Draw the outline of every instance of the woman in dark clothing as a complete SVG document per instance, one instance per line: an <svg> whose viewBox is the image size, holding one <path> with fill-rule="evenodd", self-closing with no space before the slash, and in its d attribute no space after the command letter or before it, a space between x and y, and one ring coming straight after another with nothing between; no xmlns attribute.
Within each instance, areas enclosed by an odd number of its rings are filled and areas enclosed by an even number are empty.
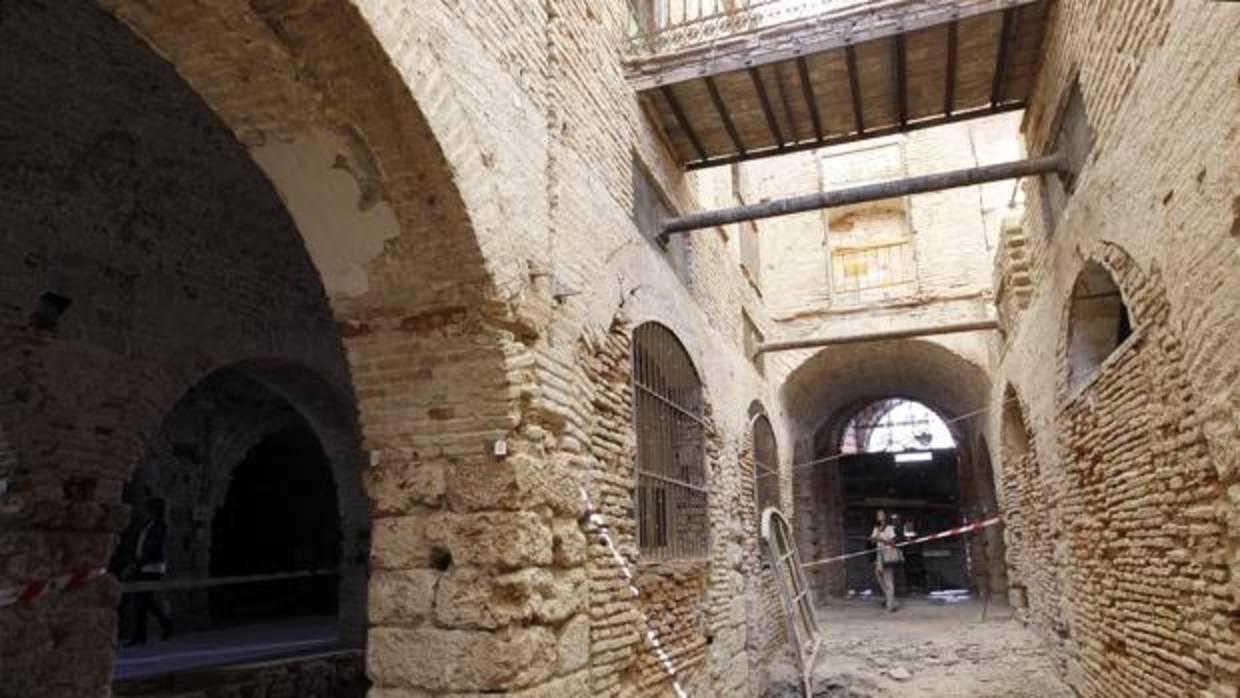
<svg viewBox="0 0 1240 698"><path fill-rule="evenodd" d="M165 520L165 508L163 500L153 498L145 503L149 519L139 533L135 547L135 557L137 569L136 581L157 581L163 578L167 569L166 552L167 526ZM154 615L160 625L163 639L167 639L173 631L173 625L165 612L157 591L140 591L133 594L134 619L133 634L128 645L142 645L147 641L147 614Z"/></svg>

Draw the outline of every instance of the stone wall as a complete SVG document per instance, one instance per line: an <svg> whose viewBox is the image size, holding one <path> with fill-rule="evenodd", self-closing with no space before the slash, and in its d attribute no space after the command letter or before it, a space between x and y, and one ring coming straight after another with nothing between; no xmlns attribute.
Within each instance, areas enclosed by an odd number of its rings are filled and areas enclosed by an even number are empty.
<svg viewBox="0 0 1240 698"><path fill-rule="evenodd" d="M677 616L706 618L693 680L719 694L750 692L745 675L732 672L746 646L746 594L736 559L756 556L752 522L736 523L737 500L753 493L737 473L750 401L776 404L760 375L742 354L741 305L759 326L768 322L756 292L740 275L725 230L693 240L680 270L634 223L634 163L650 172L672 206L687 210L696 206L690 181L678 171L623 78L617 52L624 40L626 3L564 3L552 8L502 0L464 9L438 3L328 2L292 7L229 1L208 6L106 0L101 4L155 50L140 57L185 81L176 86L201 98L274 187L330 298L326 332L308 332L305 347L336 327L343 338L369 464L364 476L373 519L368 666L378 696L496 690L576 694L605 683L611 656L604 640L580 641L595 631L583 575L619 574L591 568L577 545L588 533L578 490L605 451L594 443L593 338L609 334L621 306L636 319L664 321L689 348L714 404L711 463L720 487L712 517L723 528L696 602L668 606ZM664 692L666 682L644 682L637 673L622 691ZM91 686L106 681L107 651L102 649ZM79 37L68 24L51 19L66 41ZM633 661L649 662L649 648L637 644ZM616 631L634 639L634 615ZM5 326L21 321L24 310L5 314ZM631 518L631 496L614 525ZM631 479L631 453L617 475ZM30 343L18 334L5 347Z"/></svg>
<svg viewBox="0 0 1240 698"><path fill-rule="evenodd" d="M1078 86L1094 146L1061 209L1043 203L1045 189L1039 181L1025 184L1030 205L1022 227L1032 288L1024 312L1008 314L1007 343L994 345L997 370L991 405L1014 399L1022 410L993 409L987 418L991 443L1004 442L998 474L1009 519L1007 534L1012 573L1029 596L1026 617L1050 638L1073 686L1083 695L1235 695L1238 680L1234 615L1237 587L1235 379L1238 369L1236 298L1240 298L1234 267L1237 173L1234 160L1236 128L1218 114L1235 114L1240 107L1234 67L1240 14L1225 3L1057 3L1039 80L1022 128L1031 154L1051 150L1074 84ZM1071 290L1088 259L1104 265L1119 287L1135 330L1078 390L1068 389L1067 344ZM1027 434L1028 448L1013 434Z"/></svg>

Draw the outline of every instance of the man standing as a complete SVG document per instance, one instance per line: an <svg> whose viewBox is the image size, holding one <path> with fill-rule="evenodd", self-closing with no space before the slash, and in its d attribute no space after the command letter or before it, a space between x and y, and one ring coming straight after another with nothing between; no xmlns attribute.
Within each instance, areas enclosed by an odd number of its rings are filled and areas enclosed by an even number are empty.
<svg viewBox="0 0 1240 698"><path fill-rule="evenodd" d="M157 581L163 578L167 570L166 553L167 526L165 520L165 505L162 499L149 499L145 505L149 519L139 533L135 547L135 559L138 570L136 581ZM161 628L161 639L166 639L172 634L173 625L163 609L161 601L155 591L140 591L133 594L134 617L133 634L127 646L146 644L147 636L147 614L154 615Z"/></svg>
<svg viewBox="0 0 1240 698"><path fill-rule="evenodd" d="M896 538L895 527L888 523L885 511L880 509L876 511L876 524L869 539L876 545L875 572L878 583L884 594L886 610L893 613L898 607L895 601L894 572L894 565L899 564L903 559L900 549L895 546Z"/></svg>

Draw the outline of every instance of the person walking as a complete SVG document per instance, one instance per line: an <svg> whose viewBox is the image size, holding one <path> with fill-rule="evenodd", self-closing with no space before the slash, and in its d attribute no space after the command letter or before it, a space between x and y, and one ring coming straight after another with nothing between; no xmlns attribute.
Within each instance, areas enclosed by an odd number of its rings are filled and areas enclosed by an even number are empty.
<svg viewBox="0 0 1240 698"><path fill-rule="evenodd" d="M896 528L888 522L885 510L879 509L876 513L876 524L871 534L870 540L876 545L875 568L876 578L885 598L885 607L888 612L894 612L898 607L895 601L894 566L903 561L901 550L895 546L896 540Z"/></svg>
<svg viewBox="0 0 1240 698"><path fill-rule="evenodd" d="M166 553L167 527L165 519L165 502L161 499L149 499L145 504L148 520L139 533L135 546L135 559L137 567L136 581L157 581L162 579L167 572ZM145 590L134 593L133 604L134 612L133 633L127 646L141 645L147 642L147 615L154 615L161 628L161 639L166 639L173 633L173 624L165 612L157 591Z"/></svg>

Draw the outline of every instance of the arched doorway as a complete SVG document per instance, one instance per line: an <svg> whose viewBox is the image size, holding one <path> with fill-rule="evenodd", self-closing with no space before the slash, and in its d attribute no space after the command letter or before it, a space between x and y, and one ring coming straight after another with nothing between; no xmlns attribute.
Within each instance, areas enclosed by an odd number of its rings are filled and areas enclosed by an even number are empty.
<svg viewBox="0 0 1240 698"><path fill-rule="evenodd" d="M910 537L956 527L965 519L957 444L944 420L925 404L901 398L885 398L862 405L846 422L837 444L830 433L819 434L819 454L838 454L840 493L840 536L845 554L870 549L869 537L878 509L899 520L903 532ZM974 562L963 539L955 538L910 548L905 552L906 562L897 572L897 589L902 593L926 593L970 588ZM848 596L878 593L871 558L864 556L850 559L844 567L844 591Z"/></svg>
<svg viewBox="0 0 1240 698"><path fill-rule="evenodd" d="M6 254L0 257L0 371L20 377L18 409L0 413L22 461L6 500L23 502L6 537L27 549L19 565L2 565L0 583L6 588L35 576L103 569L128 517L122 494L127 478L175 401L208 370L267 355L317 369L346 396L352 420L354 386L364 402L377 510L420 527L429 511L401 483L418 438L434 433L447 454L417 465L437 469L461 454L481 454L513 426L501 334L510 306L497 297L465 197L487 198L485 185L457 191L457 174L412 94L433 91L436 121L453 135L452 158L482 161L446 83L408 85L354 3L334 0L304 6L68 0L6 7L0 33L7 52L0 72L7 117L0 146L6 169ZM0 626L29 630L30 643L4 647L4 691L20 695L101 695L112 677L118 583L106 577L83 592L20 613L0 608ZM371 545L370 508L358 485L340 518L367 523L343 529L342 557L360 570ZM440 417L464 402L489 405L467 428L444 437ZM436 415L409 430L407 416L382 407L388 392L420 400L416 409ZM365 635L365 577L339 605L356 609L353 635ZM491 690L512 676L478 685L459 675L437 689ZM430 353L456 357L448 367L412 366ZM375 529L375 539L399 548L390 526ZM403 559L387 566L392 576L422 563ZM409 618L393 616L379 623L408 626ZM488 226L502 214L487 202ZM421 686L437 678L420 675L409 680ZM64 672L69 661L90 671Z"/></svg>
<svg viewBox="0 0 1240 698"><path fill-rule="evenodd" d="M216 578L321 572L334 569L340 564L341 529L331 468L316 435L308 427L296 427L268 433L246 456L231 475L227 498L212 518L209 577ZM334 616L338 607L336 574L213 587L209 603L213 620L230 621L322 615Z"/></svg>
<svg viewBox="0 0 1240 698"><path fill-rule="evenodd" d="M309 369L277 361L252 361L212 372L174 404L133 471L122 496L133 514L109 565L127 590L120 605L119 636L127 643L117 659L116 678L126 680L295 653L361 645L366 591L366 548L370 523L360 480L362 456L349 402ZM136 606L153 600L170 615L177 633L166 643L130 644L156 637L150 616L141 627ZM162 570L158 576L142 575L143 562L154 553L141 543L155 519L163 523ZM141 596L154 581L156 596Z"/></svg>
<svg viewBox="0 0 1240 698"><path fill-rule="evenodd" d="M985 343L965 335L948 344L917 339L832 347L816 352L792 371L782 390L795 441L792 481L797 542L805 560L822 560L865 546L876 507L912 503L900 514L916 518L914 530L923 534L995 513L994 478L985 473L978 416L986 411L990 379L982 367ZM1003 564L1002 554L977 542L935 554L928 576L916 575L914 587L928 590L955 587L1001 594L1002 574L992 567ZM851 584L857 594L869 588L870 580L858 556L852 565L835 563L810 567L807 575L817 597L846 596Z"/></svg>

